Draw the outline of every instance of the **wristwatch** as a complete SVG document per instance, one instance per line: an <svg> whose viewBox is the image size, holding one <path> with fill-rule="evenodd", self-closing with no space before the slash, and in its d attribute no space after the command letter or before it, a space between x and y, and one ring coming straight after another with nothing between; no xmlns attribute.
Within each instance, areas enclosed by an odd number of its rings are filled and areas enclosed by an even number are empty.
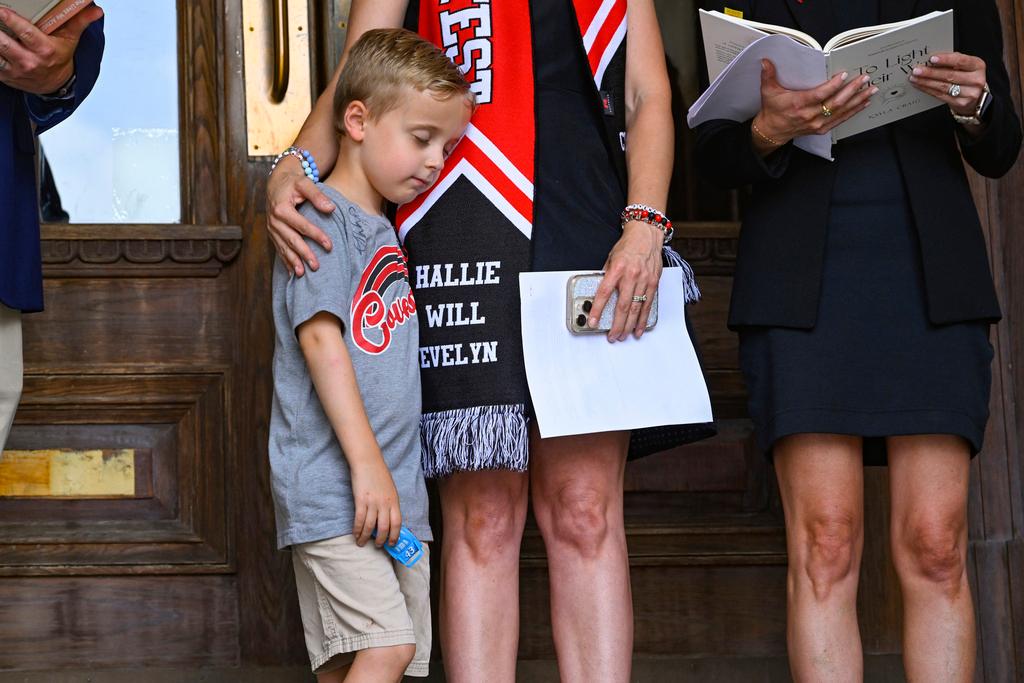
<svg viewBox="0 0 1024 683"><path fill-rule="evenodd" d="M73 72L70 78L57 90L51 93L37 95L41 100L48 101L58 101L71 99L74 95L74 89L77 78L77 74Z"/></svg>
<svg viewBox="0 0 1024 683"><path fill-rule="evenodd" d="M975 111L973 115L967 116L959 115L951 109L950 110L955 121L960 124L977 126L982 124L984 115L992 101L990 89L986 82L980 97Z"/></svg>

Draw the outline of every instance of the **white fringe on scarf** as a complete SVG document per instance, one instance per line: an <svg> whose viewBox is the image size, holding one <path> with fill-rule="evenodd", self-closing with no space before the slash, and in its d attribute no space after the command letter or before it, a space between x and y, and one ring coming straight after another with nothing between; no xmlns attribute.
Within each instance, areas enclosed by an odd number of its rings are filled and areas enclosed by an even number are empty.
<svg viewBox="0 0 1024 683"><path fill-rule="evenodd" d="M685 303L695 303L700 300L701 294L697 285L694 273L690 265L669 245L665 245L663 249L663 262L666 267L680 267L682 272Z"/></svg>
<svg viewBox="0 0 1024 683"><path fill-rule="evenodd" d="M425 476L429 478L445 477L456 472L501 469L524 472L528 464L529 429L524 404L473 407L424 414L421 419L422 462Z"/></svg>
<svg viewBox="0 0 1024 683"><path fill-rule="evenodd" d="M429 478L441 478L457 472L502 469L514 471L526 471L528 464L529 422L522 404L484 406L427 413L421 419L422 460L424 475ZM701 297L692 268L676 251L666 245L663 250L663 259L665 267L680 267L683 280L685 303L696 303Z"/></svg>

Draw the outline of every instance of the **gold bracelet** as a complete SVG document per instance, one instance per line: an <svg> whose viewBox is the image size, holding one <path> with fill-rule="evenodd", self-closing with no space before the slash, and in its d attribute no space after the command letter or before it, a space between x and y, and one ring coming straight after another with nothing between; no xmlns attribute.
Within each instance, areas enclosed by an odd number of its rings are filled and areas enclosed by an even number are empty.
<svg viewBox="0 0 1024 683"><path fill-rule="evenodd" d="M780 146L781 143L767 136L761 132L753 121L751 123L751 127L755 134L768 144L774 146Z"/></svg>

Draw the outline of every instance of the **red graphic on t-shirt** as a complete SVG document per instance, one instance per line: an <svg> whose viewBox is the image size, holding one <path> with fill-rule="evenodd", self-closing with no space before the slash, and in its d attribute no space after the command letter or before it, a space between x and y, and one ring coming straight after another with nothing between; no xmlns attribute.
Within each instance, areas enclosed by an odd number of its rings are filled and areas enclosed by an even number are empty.
<svg viewBox="0 0 1024 683"><path fill-rule="evenodd" d="M393 331L416 314L416 307L412 292L399 296L389 304L385 304L385 295L390 288L402 282L408 282L408 267L404 256L399 246L381 246L365 268L352 302L350 324L353 341L362 351L372 355L382 354L390 345Z"/></svg>

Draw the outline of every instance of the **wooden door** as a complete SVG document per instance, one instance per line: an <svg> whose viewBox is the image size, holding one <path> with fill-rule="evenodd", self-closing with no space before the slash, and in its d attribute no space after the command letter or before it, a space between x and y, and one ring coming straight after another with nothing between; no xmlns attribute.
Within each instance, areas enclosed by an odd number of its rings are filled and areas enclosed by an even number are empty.
<svg viewBox="0 0 1024 683"><path fill-rule="evenodd" d="M69 681L83 668L104 670L94 680L192 681L309 680L289 556L276 550L266 451L271 389L270 246L264 228L264 188L270 159L252 149L245 62L246 0L176 0L175 12L181 216L161 223L46 224L43 230L47 312L25 318L26 387L13 432L0 471L0 681ZM785 656L785 539L773 474L754 448L734 336L724 327L744 195L713 191L693 171L690 138L682 123L699 86L694 0L657 0L677 102L677 167L670 210L678 225L676 247L694 264L705 299L692 309L721 432L717 438L630 464L627 473L627 523L636 617L636 681L789 680ZM1016 330L1024 316L1024 239L1014 227L1024 221L1021 165L1001 182L973 180L989 235L994 271L1008 318L997 328L992 413L986 451L974 464L971 505L971 568L979 616L979 681L1024 680L1024 490L1021 467L1024 414L1015 397L1024 387L1024 339ZM860 607L870 679L900 681L899 592L888 563L885 471L868 475L868 524ZM523 543L521 680L555 680L543 545L532 524ZM341 0L308 3L309 95L319 92L338 54L348 3ZM1013 0L999 0L1016 95L1024 76L1024 15ZM17 460L21 479L35 475L39 488L4 493L4 466Z"/></svg>
<svg viewBox="0 0 1024 683"><path fill-rule="evenodd" d="M239 323L248 307L239 295L239 257L245 242L231 176L246 163L233 158L227 134L245 121L228 119L226 37L240 34L240 26L228 27L224 2L158 0L136 5L113 0L105 3L107 52L96 91L70 121L41 140L57 179L107 198L97 214L65 184L62 198L73 223L45 224L42 230L46 312L24 317L25 390L0 471L33 488L7 488L0 496L0 670L74 672L82 668L238 666L241 654L238 510L250 494L237 484L241 465L233 413L246 409L238 391L244 357ZM168 121L152 125L129 117L115 129L85 126L89 105L100 117L159 107L155 98L172 107ZM83 169L56 162L59 134L79 131ZM92 159L84 132L111 136L108 152ZM167 211L151 211L159 195L172 199ZM134 69L144 80L124 80ZM121 50L130 38L136 52ZM40 680L61 680L54 672Z"/></svg>

